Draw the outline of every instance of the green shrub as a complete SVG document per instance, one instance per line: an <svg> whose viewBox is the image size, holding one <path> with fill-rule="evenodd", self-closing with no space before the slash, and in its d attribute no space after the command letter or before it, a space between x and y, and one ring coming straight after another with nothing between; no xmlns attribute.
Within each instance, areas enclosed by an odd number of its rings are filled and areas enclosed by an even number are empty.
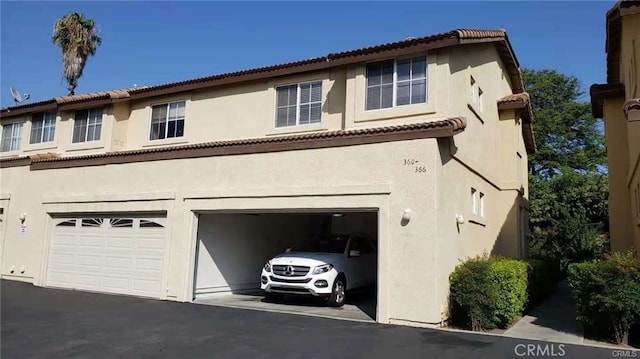
<svg viewBox="0 0 640 359"><path fill-rule="evenodd" d="M523 310L527 297L527 265L522 261L498 257L489 259L486 255L470 259L456 267L454 271L450 276L451 291L450 300L451 304L450 309L453 323L469 327L474 331L497 328L505 328L511 324Z"/></svg>
<svg viewBox="0 0 640 359"><path fill-rule="evenodd" d="M630 327L640 321L640 262L633 252L625 254L615 254L606 260L580 263L569 265L568 277L576 303L578 318L588 331L606 326L612 332L617 342L627 344Z"/></svg>
<svg viewBox="0 0 640 359"><path fill-rule="evenodd" d="M527 306L526 304L527 309L531 309L540 303L553 292L554 292L561 275L559 261L540 259L526 259L528 276L527 295L528 293Z"/></svg>

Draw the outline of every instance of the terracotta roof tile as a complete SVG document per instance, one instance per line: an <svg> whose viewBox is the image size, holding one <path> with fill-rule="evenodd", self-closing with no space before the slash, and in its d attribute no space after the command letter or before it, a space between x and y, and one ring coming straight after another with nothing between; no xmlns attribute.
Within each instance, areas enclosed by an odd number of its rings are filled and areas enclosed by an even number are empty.
<svg viewBox="0 0 640 359"><path fill-rule="evenodd" d="M451 136L465 130L466 126L466 118L450 118L440 121L373 128L369 128L345 130L327 131L304 134L283 136L211 142L167 147L122 151L78 156L64 157L53 157L31 158L32 163L87 160L103 158L135 156L175 152L189 150L220 148L227 148L280 143L285 143L306 142L312 140L326 140L339 138L362 137L379 135L384 134L405 133L409 133L423 130L428 131L449 128Z"/></svg>
<svg viewBox="0 0 640 359"><path fill-rule="evenodd" d="M236 81L247 81L270 76L281 75L286 70L287 74L328 68L362 60L363 56L379 54L384 54L388 51L401 51L405 49L414 47L419 51L429 45L435 48L451 46L478 41L483 42L491 41L496 42L501 49L499 53L509 70L515 92L522 92L522 83L517 61L509 43L505 30L463 29L458 29L447 32L418 38L410 38L400 41L329 54L304 60L203 77L146 87L140 87L79 95L58 97L53 100L59 105L65 105L87 101L117 99L129 97L141 98L189 90L223 83L227 84ZM0 115L9 116L9 112L21 109L25 110L37 104L27 104L19 106L2 109ZM26 111L19 111L14 114L21 113Z"/></svg>
<svg viewBox="0 0 640 359"><path fill-rule="evenodd" d="M526 92L521 92L523 93L507 95L503 97L498 100L498 105L511 104L516 103L525 105L529 103L530 101L530 97L528 93Z"/></svg>

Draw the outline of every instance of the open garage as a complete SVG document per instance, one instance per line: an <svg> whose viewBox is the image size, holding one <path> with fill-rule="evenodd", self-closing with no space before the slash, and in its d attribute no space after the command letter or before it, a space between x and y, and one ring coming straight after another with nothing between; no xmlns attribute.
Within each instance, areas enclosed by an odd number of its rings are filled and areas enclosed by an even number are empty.
<svg viewBox="0 0 640 359"><path fill-rule="evenodd" d="M195 302L200 303L292 312L306 314L376 320L376 295L378 220L378 212L374 210L365 211L336 209L319 211L282 210L230 212L220 211L198 213L197 240L193 295ZM260 286L262 268L272 259L289 250L288 256L305 251L305 257L323 257L330 261L341 260L349 266L335 264L344 274L347 289L344 308L331 308L323 296L307 295L278 295L277 299L265 299ZM328 257L322 248L309 249L309 243L315 243L321 238L345 239L343 248L333 248ZM293 274L283 274L284 269L275 266L273 273L283 281L311 280L313 267L304 267L306 272L297 274L301 279L282 278ZM372 249L363 248L355 238L366 239ZM361 280L363 276L373 279L369 285ZM287 283L278 283L279 287L287 290ZM356 281L360 281L362 285L352 289Z"/></svg>

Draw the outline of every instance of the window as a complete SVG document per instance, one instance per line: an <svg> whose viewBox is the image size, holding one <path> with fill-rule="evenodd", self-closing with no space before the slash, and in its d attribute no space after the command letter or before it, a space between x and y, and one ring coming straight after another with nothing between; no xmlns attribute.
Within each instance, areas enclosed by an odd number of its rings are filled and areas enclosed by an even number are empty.
<svg viewBox="0 0 640 359"><path fill-rule="evenodd" d="M471 189L471 213L473 214L477 214L476 209L477 204L476 203L476 196L477 192L476 189L472 188Z"/></svg>
<svg viewBox="0 0 640 359"><path fill-rule="evenodd" d="M321 122L322 90L322 81L303 83L286 86L281 86L276 88L277 103L276 116L276 127L283 127L308 124L317 123Z"/></svg>
<svg viewBox="0 0 640 359"><path fill-rule="evenodd" d="M76 111L75 116L73 135L72 143L76 143L94 141L100 140L101 134L102 118L103 112L101 107L97 109L92 109Z"/></svg>
<svg viewBox="0 0 640 359"><path fill-rule="evenodd" d="M14 151L18 151L20 148L21 137L22 127L23 123L11 123L2 126L2 137L0 146L2 152Z"/></svg>
<svg viewBox="0 0 640 359"><path fill-rule="evenodd" d="M182 137L184 134L185 106L185 101L182 101L165 104L152 106L152 114L150 134L149 140L157 140L171 138Z"/></svg>
<svg viewBox="0 0 640 359"><path fill-rule="evenodd" d="M81 226L84 227L101 227L104 221L104 219L102 218L87 218L81 220Z"/></svg>
<svg viewBox="0 0 640 359"><path fill-rule="evenodd" d="M484 200L485 194L473 188L471 188L471 213L478 216L483 217L485 216L485 211Z"/></svg>
<svg viewBox="0 0 640 359"><path fill-rule="evenodd" d="M29 144L33 144L49 142L54 140L56 120L56 114L51 112L47 112L45 113L39 113L33 114L31 121L31 131Z"/></svg>
<svg viewBox="0 0 640 359"><path fill-rule="evenodd" d="M110 222L111 227L130 228L134 227L133 226L133 219L129 218L112 218L111 217Z"/></svg>
<svg viewBox="0 0 640 359"><path fill-rule="evenodd" d="M472 75L470 78L470 102L474 105L475 109L482 112L485 109L483 104L484 100L483 96L484 92L479 86Z"/></svg>
<svg viewBox="0 0 640 359"><path fill-rule="evenodd" d="M76 225L76 220L74 219L69 219L71 220L66 220L57 224L57 226L64 227L75 227Z"/></svg>
<svg viewBox="0 0 640 359"><path fill-rule="evenodd" d="M153 222L155 221L141 219L140 222L139 227L142 228L163 228L163 225L157 222Z"/></svg>
<svg viewBox="0 0 640 359"><path fill-rule="evenodd" d="M366 110L372 110L419 103L425 103L427 96L427 69L426 56L407 59L389 60L367 64L366 69Z"/></svg>

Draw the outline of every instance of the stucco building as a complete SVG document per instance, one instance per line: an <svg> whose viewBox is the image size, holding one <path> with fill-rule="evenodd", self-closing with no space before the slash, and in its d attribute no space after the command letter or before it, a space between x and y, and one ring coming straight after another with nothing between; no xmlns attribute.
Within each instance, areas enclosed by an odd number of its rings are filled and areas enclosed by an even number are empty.
<svg viewBox="0 0 640 359"><path fill-rule="evenodd" d="M604 119L610 192L609 199L610 230L612 251L640 250L640 1L623 1L618 3L606 14L606 40L607 84L593 84L590 88L593 116Z"/></svg>
<svg viewBox="0 0 640 359"><path fill-rule="evenodd" d="M523 88L519 65L505 31L464 29L318 57L296 62L161 85L63 97L1 109L2 134L0 207L2 211L1 278L29 282L33 285L136 295L187 302L201 296L256 289L264 262L302 237L321 231L364 232L378 241L377 279L377 322L428 325L446 320L449 272L463 259L486 252L518 256L526 255L528 223L527 154L535 150L530 102Z"/></svg>

